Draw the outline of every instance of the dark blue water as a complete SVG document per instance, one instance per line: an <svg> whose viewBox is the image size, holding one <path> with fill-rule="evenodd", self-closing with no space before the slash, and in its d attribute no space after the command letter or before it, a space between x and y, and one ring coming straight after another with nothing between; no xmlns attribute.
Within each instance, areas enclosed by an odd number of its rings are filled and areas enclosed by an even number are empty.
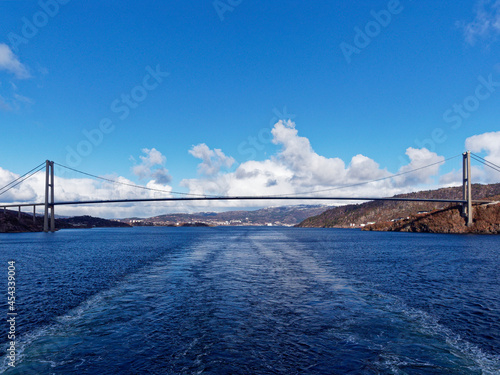
<svg viewBox="0 0 500 375"><path fill-rule="evenodd" d="M0 338L1 347L0 372L13 374L500 374L500 237L361 232L352 229L241 228L153 228L66 230L53 234L0 234L0 275L4 275L0 316L5 316ZM7 348L7 260L16 260L17 304L16 346L18 356L15 368L9 368L5 355Z"/></svg>

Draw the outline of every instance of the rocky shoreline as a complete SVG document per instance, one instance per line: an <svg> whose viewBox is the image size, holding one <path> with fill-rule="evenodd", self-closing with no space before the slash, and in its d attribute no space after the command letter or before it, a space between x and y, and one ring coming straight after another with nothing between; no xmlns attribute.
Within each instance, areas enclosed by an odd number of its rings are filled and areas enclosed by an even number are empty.
<svg viewBox="0 0 500 375"><path fill-rule="evenodd" d="M4 212L0 212L0 233L14 233L37 232L43 231L43 217L37 216L33 221L33 216L22 212L19 219L18 212L7 210ZM83 228L106 227L130 227L130 225L116 221L93 217L85 215L76 217L55 219L56 230L63 229L76 229Z"/></svg>
<svg viewBox="0 0 500 375"><path fill-rule="evenodd" d="M392 222L381 222L365 226L362 230L373 231L419 232L424 233L474 234L500 234L500 203L477 205L473 206L473 223L469 228L466 224L465 218L461 216L461 206L457 205L423 214L412 215L408 218Z"/></svg>

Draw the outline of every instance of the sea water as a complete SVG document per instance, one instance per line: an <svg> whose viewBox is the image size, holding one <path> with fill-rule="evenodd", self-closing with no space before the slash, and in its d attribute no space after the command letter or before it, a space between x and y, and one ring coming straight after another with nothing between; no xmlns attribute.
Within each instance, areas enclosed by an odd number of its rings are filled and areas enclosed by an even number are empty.
<svg viewBox="0 0 500 375"><path fill-rule="evenodd" d="M190 228L139 227L135 228L64 230L54 233L0 234L0 279L4 278L1 304L0 373L15 374L500 374L500 236L486 236L363 232L358 230L242 227ZM8 358L9 338L7 278L9 261L15 261L15 368Z"/></svg>

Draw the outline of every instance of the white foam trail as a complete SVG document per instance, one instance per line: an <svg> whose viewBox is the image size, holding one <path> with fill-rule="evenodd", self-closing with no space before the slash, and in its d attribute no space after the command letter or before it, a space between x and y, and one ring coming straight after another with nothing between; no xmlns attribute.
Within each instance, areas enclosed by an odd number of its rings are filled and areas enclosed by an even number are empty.
<svg viewBox="0 0 500 375"><path fill-rule="evenodd" d="M290 244L285 235L276 233L281 237L276 243L280 245L280 251L290 256L294 261L299 262L304 271L318 280L326 283L334 290L348 292L351 301L380 310L384 310L390 313L401 314L408 320L422 333L446 344L454 355L472 361L484 375L500 375L500 356L486 353L477 346L465 340L448 328L438 323L436 319L425 312L408 306L397 297L393 295L388 295L377 290L371 289L367 292L360 290L358 286L364 284L358 281L346 279L332 274L331 271L322 267L314 257L306 254L306 249L298 250L296 241L291 247L284 244ZM260 243L261 239L252 242L262 254L274 261L285 262L289 261L283 255L273 251L271 247ZM409 363L401 358L397 359L390 362L392 369L397 362L402 366ZM426 366L431 364L418 362L418 366ZM376 300L368 299L368 295L375 296ZM348 340L356 340L351 335Z"/></svg>
<svg viewBox="0 0 500 375"><path fill-rule="evenodd" d="M113 287L109 289L103 290L89 297L78 305L65 313L55 318L55 323L48 324L26 333L19 337L16 341L16 367L20 365L25 359L25 351L42 337L56 337L61 338L66 336L58 333L62 332L66 334L71 331L71 325L81 320L84 315L102 305L104 300L113 299L127 292L127 288L134 285L133 278L140 274L141 279L145 277L144 270L138 270L137 272L128 275L121 281ZM149 274L153 274L160 269L165 270L164 258L162 258L156 261L156 265L151 265L148 272ZM0 374L12 368L8 364L8 359L6 354L0 357Z"/></svg>
<svg viewBox="0 0 500 375"><path fill-rule="evenodd" d="M83 315L88 311L97 306L106 298L110 298L118 293L119 287L103 291L102 291L90 297L79 305L62 315L55 318L56 323L49 324L36 329L21 336L16 341L16 367L23 363L26 349L32 345L36 341L43 337L62 337L58 333L62 331L69 332L68 327L74 322L80 320ZM0 358L0 374L13 367L8 366L8 357L5 355Z"/></svg>
<svg viewBox="0 0 500 375"><path fill-rule="evenodd" d="M439 339L446 342L452 348L457 352L462 354L466 358L474 362L484 375L496 375L500 374L500 355L495 355L486 353L477 346L467 341L450 329L438 323L439 322L424 311L402 305L402 312L411 320L417 323L422 333Z"/></svg>

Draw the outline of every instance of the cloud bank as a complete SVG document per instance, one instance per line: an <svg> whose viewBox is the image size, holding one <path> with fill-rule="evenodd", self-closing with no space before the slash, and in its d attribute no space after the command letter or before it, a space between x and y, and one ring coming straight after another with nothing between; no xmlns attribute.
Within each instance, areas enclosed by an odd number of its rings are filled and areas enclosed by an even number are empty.
<svg viewBox="0 0 500 375"><path fill-rule="evenodd" d="M191 193L211 195L271 195L298 194L304 192L317 191L316 196L325 195L324 190L346 185L359 184L368 180L375 180L390 176L390 172L380 166L376 161L360 154L353 157L347 166L341 158L328 158L315 152L308 139L299 135L294 122L279 120L272 129L273 143L281 147L278 153L263 161L249 161L239 164L233 172L222 172L217 168L210 168L211 173L206 173L206 158L202 158L203 162L199 166L200 178L182 180L181 185L188 188ZM432 177L438 175L439 165L410 174L376 182L369 185L361 185L347 189L339 189L335 191L335 196L388 196L413 189L415 185L432 183ZM398 172L401 173L430 164L443 161L444 157L425 149L409 148L406 153L410 161L408 165L402 167ZM204 149L204 155L208 154L215 155L215 151L222 152L218 150L210 150L204 143L192 149ZM201 158L199 153L189 153Z"/></svg>
<svg viewBox="0 0 500 375"><path fill-rule="evenodd" d="M235 163L235 159L227 156L219 149L210 150L206 144L203 143L192 147L193 148L188 152L194 157L202 160L198 167L198 172L203 175L210 176L216 175L223 168L229 168Z"/></svg>
<svg viewBox="0 0 500 375"><path fill-rule="evenodd" d="M486 152L484 159L500 167L500 131L497 132L490 132L474 136L467 138L465 144L467 149L475 153L479 153ZM481 182L489 183L498 182L500 179L500 172L496 171L493 169L486 167L475 172L480 174L479 175Z"/></svg>
<svg viewBox="0 0 500 375"><path fill-rule="evenodd" d="M278 121L272 129L273 143L279 146L279 150L266 160L258 161L252 160L237 164L234 158L227 155L220 149L212 149L204 143L193 146L187 153L200 160L197 178L185 179L179 184L192 194L230 196L248 195L252 196L296 194L314 196L365 197L382 197L429 188L461 184L461 169L440 176L440 167L444 157L426 149L407 148L408 163L392 173L372 159L361 154L353 156L348 163L337 157L325 157L315 152L308 139L299 135L295 123L288 121ZM138 179L149 180L144 186L148 188L167 191L163 192L141 189L88 178L67 178L59 177L56 169L56 201L96 200L169 197L173 196L172 187L168 184L171 179L165 166L167 158L155 148L144 148L138 162L130 170ZM165 202L114 204L96 206L56 207L57 214L74 215L87 214L110 218L139 216L146 217L171 212L189 212L226 209L232 207L250 207L280 205L285 203L264 200L258 201ZM40 172L32 178L0 196L0 202L44 202L44 174ZM500 131L472 136L466 139L465 146L473 152L480 154L487 160L500 165ZM473 182L491 183L500 181L500 173L476 163L473 167ZM0 167L0 187L20 176ZM132 180L122 176L102 176L128 184L135 184ZM285 204L299 204L304 202L289 201ZM402 175L390 178L394 174ZM376 180L368 184L363 182Z"/></svg>
<svg viewBox="0 0 500 375"><path fill-rule="evenodd" d="M55 184L55 195L56 201L73 201L96 200L123 199L153 198L158 197L171 197L171 186L160 184L151 179L144 187L165 191L165 193L143 189L139 189L129 186L88 178L67 178L59 177L56 169ZM91 215L112 218L125 217L139 215L145 212L152 215L164 212L172 204L150 203L146 204L113 204L66 206L56 206L56 215ZM41 171L29 179L0 196L0 202L7 203L36 202L40 203L44 202L45 171ZM0 185L4 186L20 176L0 167ZM109 175L103 177L123 183L133 185L134 181L121 176ZM42 214L42 207L38 207L37 211ZM28 212L32 208L26 208Z"/></svg>
<svg viewBox="0 0 500 375"><path fill-rule="evenodd" d="M132 169L133 174L141 180L146 179L153 179L156 184L164 185L170 183L172 178L168 173L168 171L164 166L166 162L166 157L160 152L154 148L150 149L145 148L141 151L146 155L144 156L139 156L140 160L141 160L140 164L133 166ZM132 156L131 160L135 160Z"/></svg>

